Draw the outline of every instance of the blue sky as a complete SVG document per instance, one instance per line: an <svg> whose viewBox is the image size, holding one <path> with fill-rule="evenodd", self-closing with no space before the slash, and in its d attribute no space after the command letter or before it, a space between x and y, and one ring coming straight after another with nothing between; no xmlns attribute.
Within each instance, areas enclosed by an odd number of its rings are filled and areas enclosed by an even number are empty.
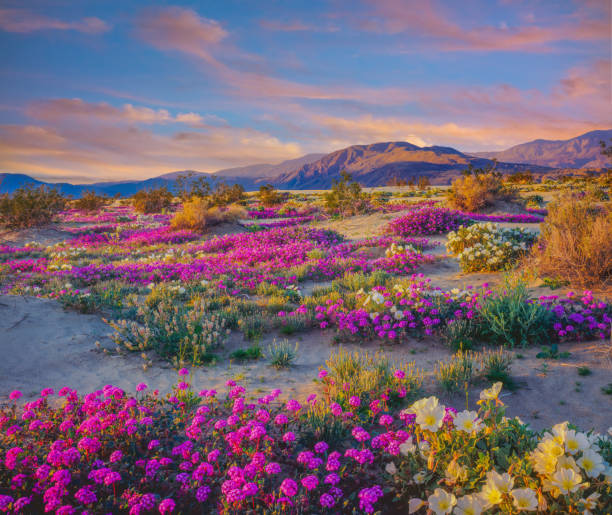
<svg viewBox="0 0 612 515"><path fill-rule="evenodd" d="M608 0L570 1L358 1L214 1L197 2L19 1L5 0L0 8L0 119L0 171L26 173L48 180L90 181L148 177L180 169L207 171L261 162L277 162L312 152L327 152L353 144L403 139L419 145L447 145L466 151L499 149L536 138L565 139L593 129L609 128L612 118L610 72L610 4Z"/></svg>

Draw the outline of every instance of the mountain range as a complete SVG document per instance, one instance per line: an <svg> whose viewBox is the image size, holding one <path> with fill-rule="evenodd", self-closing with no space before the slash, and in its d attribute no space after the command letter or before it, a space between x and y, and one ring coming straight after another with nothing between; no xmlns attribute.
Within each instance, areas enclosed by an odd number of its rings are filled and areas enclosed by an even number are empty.
<svg viewBox="0 0 612 515"><path fill-rule="evenodd" d="M497 152L478 152L473 155L491 159L495 158L500 161L518 163L525 163L556 168L600 168L609 165L606 157L601 154L601 148L598 142L603 141L609 144L612 137L612 130L596 130L568 140L546 140L540 139L517 145L506 150Z"/></svg>
<svg viewBox="0 0 612 515"><path fill-rule="evenodd" d="M530 170L536 177L551 176L560 173L560 169L599 169L608 165L606 157L601 154L600 140L608 143L612 138L612 129L593 131L571 139L562 141L536 140L501 151L464 153L450 147L436 146L422 147L406 142L385 142L366 145L355 145L327 154L310 154L277 164L259 164L221 170L210 174L194 171L176 171L145 180L112 182L101 182L92 184L46 183L24 174L0 173L0 193L11 192L23 185L30 184L34 186L48 184L66 194L78 197L85 191L92 190L99 194L130 196L140 189L165 186L173 190L179 175L190 173L194 177L205 176L213 182L222 181L229 184L238 183L251 191L268 182L281 189L321 189L330 187L334 179L339 178L341 171L345 170L364 186L381 186L393 179L408 179L426 176L432 184L448 184L470 165L480 168L493 164L493 159L497 160L496 169L504 174Z"/></svg>

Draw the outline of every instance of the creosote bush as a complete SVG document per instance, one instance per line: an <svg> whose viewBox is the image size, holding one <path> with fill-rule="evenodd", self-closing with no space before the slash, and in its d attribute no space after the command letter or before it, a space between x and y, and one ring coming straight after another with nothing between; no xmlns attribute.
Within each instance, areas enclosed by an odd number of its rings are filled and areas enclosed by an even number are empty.
<svg viewBox="0 0 612 515"><path fill-rule="evenodd" d="M138 191L132 198L132 205L137 212L144 214L159 213L170 207L173 197L172 193L165 187L160 187L158 188Z"/></svg>
<svg viewBox="0 0 612 515"><path fill-rule="evenodd" d="M465 211L472 212L478 211L492 205L495 201L512 198L512 190L507 187L503 182L502 176L494 172L488 172L486 173L477 173L463 176L458 178L453 181L447 197L449 204L454 208Z"/></svg>
<svg viewBox="0 0 612 515"><path fill-rule="evenodd" d="M20 229L41 226L50 223L55 215L65 208L67 199L55 189L44 186L35 187L31 186L22 186L10 194L0 195L0 225L10 229Z"/></svg>
<svg viewBox="0 0 612 515"><path fill-rule="evenodd" d="M207 199L199 197L195 197L184 202L181 210L176 213L171 221L171 227L178 230L187 229L202 233L214 226L224 222L234 222L245 216L245 211L241 206L233 205L226 207L211 206Z"/></svg>
<svg viewBox="0 0 612 515"><path fill-rule="evenodd" d="M260 187L257 196L258 199L261 204L266 207L270 207L275 206L281 204L285 200L285 196L277 190L270 184L265 184Z"/></svg>
<svg viewBox="0 0 612 515"><path fill-rule="evenodd" d="M541 274L565 280L574 285L584 287L608 286L612 280L612 208L609 203L604 205L595 205L589 200L581 199L569 195L551 202L548 207L549 213L541 227L540 243L533 248L533 262Z"/></svg>
<svg viewBox="0 0 612 515"><path fill-rule="evenodd" d="M73 203L74 208L87 212L94 212L100 209L109 202L108 197L101 195L96 194L95 191L87 191L78 199L76 199Z"/></svg>
<svg viewBox="0 0 612 515"><path fill-rule="evenodd" d="M331 189L323 194L325 210L330 214L345 217L367 212L369 209L368 195L362 191L361 186L355 181L353 181L351 175L344 171L342 171L340 180L334 180Z"/></svg>

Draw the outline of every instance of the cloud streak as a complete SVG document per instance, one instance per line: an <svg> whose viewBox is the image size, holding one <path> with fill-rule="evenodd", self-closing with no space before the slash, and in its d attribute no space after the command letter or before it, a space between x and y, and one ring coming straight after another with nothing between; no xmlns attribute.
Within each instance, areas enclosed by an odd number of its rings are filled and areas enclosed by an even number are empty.
<svg viewBox="0 0 612 515"><path fill-rule="evenodd" d="M75 21L67 21L42 15L26 9L0 9L0 29L7 32L20 33L30 33L45 30L70 30L88 34L100 34L109 31L111 28L106 22L96 17L88 17Z"/></svg>

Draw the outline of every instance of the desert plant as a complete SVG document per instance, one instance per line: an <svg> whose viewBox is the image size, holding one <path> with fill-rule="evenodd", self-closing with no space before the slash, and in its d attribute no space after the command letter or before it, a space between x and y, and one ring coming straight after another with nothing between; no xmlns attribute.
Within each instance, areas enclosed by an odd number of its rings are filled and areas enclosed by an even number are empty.
<svg viewBox="0 0 612 515"><path fill-rule="evenodd" d="M225 207L211 206L207 199L200 197L194 197L189 200L185 201L181 210L176 213L171 221L171 226L175 229L188 229L203 233L210 228L223 222L234 222L245 216L245 212L243 208L236 205L232 205Z"/></svg>
<svg viewBox="0 0 612 515"><path fill-rule="evenodd" d="M513 354L501 348L500 349L485 351L479 354L479 364L484 378L491 382L501 382L507 389L514 389L516 385L510 374L510 368L514 357Z"/></svg>
<svg viewBox="0 0 612 515"><path fill-rule="evenodd" d="M331 189L324 193L324 207L329 214L341 216L352 216L364 212L368 210L368 196L362 191L361 187L357 182L353 181L351 175L344 171L342 171L340 180L334 180Z"/></svg>
<svg viewBox="0 0 612 515"><path fill-rule="evenodd" d="M552 330L554 321L554 314L543 305L537 302L531 302L525 281L522 277L511 279L506 277L504 283L491 295L484 299L479 310L479 314L483 321L482 325L483 337L488 339L490 343L513 347L520 345L537 344L548 340Z"/></svg>
<svg viewBox="0 0 612 515"><path fill-rule="evenodd" d="M422 373L416 367L414 362L406 363L397 363L393 361L383 352L370 353L357 351L351 352L341 347L338 351L333 352L325 363L325 368L320 371L319 376L323 382L326 396L333 399L345 409L353 411L367 411L370 406L370 401L382 395L390 395L389 402L397 403L402 398L415 396L422 384ZM398 397L398 386L404 396Z"/></svg>
<svg viewBox="0 0 612 515"><path fill-rule="evenodd" d="M288 340L286 339L280 342L274 341L268 348L267 356L270 361L271 366L278 369L290 367L297 356L297 352L299 347L297 341L294 346L290 345Z"/></svg>
<svg viewBox="0 0 612 515"><path fill-rule="evenodd" d="M0 224L10 229L19 229L40 226L50 223L55 215L65 208L67 199L55 189L44 186L35 187L30 185L26 185L19 188L11 194L0 195Z"/></svg>
<svg viewBox="0 0 612 515"><path fill-rule="evenodd" d="M434 376L443 390L449 393L455 393L467 387L472 381L476 371L475 366L475 355L469 351L459 351L448 361L438 361L434 369Z"/></svg>
<svg viewBox="0 0 612 515"><path fill-rule="evenodd" d="M468 350L472 348L478 335L478 326L472 320L465 318L450 320L444 327L442 331L442 339L453 351Z"/></svg>
<svg viewBox="0 0 612 515"><path fill-rule="evenodd" d="M132 196L132 205L136 211L143 214L158 213L170 207L173 196L171 192L165 187L158 187L160 188L141 190Z"/></svg>
<svg viewBox="0 0 612 515"><path fill-rule="evenodd" d="M75 208L80 210L89 212L93 212L97 211L105 205L109 200L105 195L97 195L94 190L84 192L80 198L75 200L73 204Z"/></svg>
<svg viewBox="0 0 612 515"><path fill-rule="evenodd" d="M610 205L594 206L591 201L567 195L549 204L549 213L541 227L541 234L539 242L532 250L533 263L542 275L550 276L565 280L574 285L583 287L606 286L612 281L612 212Z"/></svg>
<svg viewBox="0 0 612 515"><path fill-rule="evenodd" d="M535 233L522 228L502 228L495 224L488 222L473 225L468 227L460 226L457 231L453 231L448 234L447 250L459 258L462 271L467 272L492 271L508 270L514 267L526 253L528 249L535 241L537 237Z"/></svg>
<svg viewBox="0 0 612 515"><path fill-rule="evenodd" d="M493 204L496 200L508 199L512 198L513 194L511 189L504 185L501 175L491 171L484 173L475 173L457 178L453 181L447 197L449 204L454 208L470 212L478 211Z"/></svg>
<svg viewBox="0 0 612 515"><path fill-rule="evenodd" d="M267 184L260 186L257 196L258 200L263 206L268 207L274 206L280 204L284 201L285 196L279 192L270 184Z"/></svg>
<svg viewBox="0 0 612 515"><path fill-rule="evenodd" d="M263 357L263 352L259 344L255 344L245 349L239 349L231 353L230 358L239 361L244 361L255 360L259 359Z"/></svg>

